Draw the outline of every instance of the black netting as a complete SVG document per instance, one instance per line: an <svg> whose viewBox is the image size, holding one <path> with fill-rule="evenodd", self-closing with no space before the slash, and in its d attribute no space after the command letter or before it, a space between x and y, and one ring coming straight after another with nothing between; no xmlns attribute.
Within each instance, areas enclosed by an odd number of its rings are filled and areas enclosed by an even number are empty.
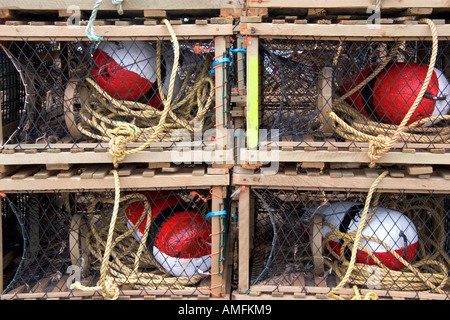
<svg viewBox="0 0 450 320"><path fill-rule="evenodd" d="M351 134L327 115L333 111L348 124L359 131L372 136L384 135L389 136L396 130L417 96L427 72L432 50L432 41L420 39L410 41L373 41L369 39L358 41L344 39L328 40L297 40L286 37L281 39L260 39L260 46L262 69L261 110L260 108L261 129L278 129L280 140L305 143L314 142L353 141L368 141L362 137ZM403 142L421 142L428 145L433 142L446 142L448 138L448 117L428 118L438 116L447 116L450 105L449 65L448 50L450 43L447 39L441 39L438 43L438 47L434 72L425 95L408 123L405 134L401 138ZM351 90L360 84L364 85L352 95ZM386 62L386 66L375 73L376 68ZM371 81L369 77L373 74L377 74ZM348 98L343 96L349 92Z"/></svg>
<svg viewBox="0 0 450 320"><path fill-rule="evenodd" d="M16 129L20 116L20 112L23 107L24 101L24 87L21 81L19 73L12 62L4 52L0 50L0 73L1 71L0 80L0 89L2 112L2 121L4 138Z"/></svg>
<svg viewBox="0 0 450 320"><path fill-rule="evenodd" d="M8 278L3 295L30 293L40 294L44 298L56 292L68 292L71 285L77 281L84 287L96 287L101 279L109 279L121 290L143 290L142 293L158 290L160 294L176 294L177 290L184 289L193 294L204 294L211 286L211 267L212 259L218 259L223 264L226 227L222 224L220 242L221 250L220 255L211 253L212 240L211 219L207 214L211 211L211 196L208 191L179 190L126 191L122 194L111 246L111 253L106 278L101 277L101 268L106 247L114 203L114 193L71 192L29 193L8 194L2 203L5 212L16 221L16 234L13 242L11 236L3 240L15 245L20 253L8 269ZM143 250L137 260L139 246L145 235L147 239ZM147 217L151 217L148 232L145 231ZM223 267L218 271L223 274Z"/></svg>
<svg viewBox="0 0 450 320"><path fill-rule="evenodd" d="M81 143L96 144L109 141L113 135L127 136L130 141L147 141L157 129L164 107L164 102L172 91L172 108L160 132L154 141L176 143L194 135L194 130L201 133L214 126L214 74L211 70L214 56L214 40L202 40L179 39L179 56L173 86L169 86L176 55L171 41L142 41L131 39L121 41L110 41L106 39L97 44L80 41L16 41L3 43L3 49L15 64L26 87L26 96L18 130L8 143L19 150L26 144L42 144L46 147L55 143L67 144L67 150Z"/></svg>
<svg viewBox="0 0 450 320"><path fill-rule="evenodd" d="M255 200L254 233L251 245L251 285L277 286L296 286L302 288L315 286L334 288L341 280L345 274L349 265L354 238L360 222L367 194L349 191L345 192L255 189L251 192ZM447 277L450 264L450 234L448 196L435 193L413 194L400 191L396 193L383 193L376 196L368 212L367 224L362 229L361 247L357 250L355 265L348 283L362 288L409 291L428 291L448 295L450 287Z"/></svg>

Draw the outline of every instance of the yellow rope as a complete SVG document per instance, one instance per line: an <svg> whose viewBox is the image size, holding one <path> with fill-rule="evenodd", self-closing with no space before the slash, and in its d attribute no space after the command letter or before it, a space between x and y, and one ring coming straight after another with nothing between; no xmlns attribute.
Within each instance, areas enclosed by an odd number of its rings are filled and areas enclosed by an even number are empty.
<svg viewBox="0 0 450 320"><path fill-rule="evenodd" d="M385 171L375 180L370 189L368 194L363 212L357 230L352 232L346 233L340 232L334 225L324 223L333 230L325 234L323 245L336 259L334 263L325 260L328 266L333 269L341 280L339 284L327 294L332 298L345 300L336 294L343 286L351 280L352 284L365 285L371 284L390 290L429 290L443 294L446 293L441 289L449 283L447 266L450 265L450 259L441 247L445 242L445 230L442 230L443 226L442 221L436 221L436 225L440 227L435 230L439 232L439 243L434 243L436 247L436 251L431 257L428 252L430 248L423 248L422 252L423 258L418 262L413 264L406 260L386 244L378 239L366 236L362 236L362 230L367 226L374 214L379 200L379 193L375 199L370 214L367 218L369 207L373 193L381 180L387 175L388 171ZM388 268L369 250L360 243L361 239L378 242L401 263L406 266L407 270L396 271ZM356 263L356 255L358 248L367 253L375 262L377 266L368 265L360 263ZM338 255L330 246L329 241L343 241L340 250ZM351 258L348 262L344 257L345 249L352 244ZM432 271L427 273L418 271L418 268L426 266ZM375 293L369 292L371 300L376 297ZM443 215L437 213L435 219L438 220ZM360 300L361 296L357 292L355 300ZM410 214L417 218L416 211ZM438 255L441 255L442 259L436 259ZM432 210L437 206L429 206ZM346 270L344 275L343 269Z"/></svg>
<svg viewBox="0 0 450 320"><path fill-rule="evenodd" d="M363 211L359 225L355 236L354 243L351 254L350 263L346 273L339 284L328 293L329 296L338 299L344 299L335 294L347 283L352 272L356 261L356 254L358 249L362 234L363 227L365 226L365 222L367 217L370 204L373 193L378 185L381 181L390 171L385 171L377 177L373 183L368 193Z"/></svg>
<svg viewBox="0 0 450 320"><path fill-rule="evenodd" d="M368 154L371 160L369 166L374 167L376 162L381 158L383 154L389 151L400 136L405 136L405 130L414 128L426 121L424 119L409 126L406 125L420 103L427 89L430 80L434 71L438 47L438 40L436 27L430 19L422 19L421 21L427 23L430 28L432 37L432 51L428 68L427 74L420 90L413 104L410 108L400 124L393 130L382 133L378 132L376 136L362 132L361 127L358 129L348 124L337 115L334 111L330 112L330 118L342 127L337 130L337 133L347 138L353 137L358 139L358 141L369 141L369 149ZM377 75L390 61L397 52L402 42L398 42L394 47L386 60L379 66L375 69L373 73L357 86L340 98L333 104L335 109L339 110L345 99L360 89ZM349 110L346 107L344 111ZM438 117L439 119L444 117Z"/></svg>
<svg viewBox="0 0 450 320"><path fill-rule="evenodd" d="M155 274L138 272L141 255L143 251L151 222L151 210L147 210L147 220L144 234L135 257L134 266L132 270L119 262L113 251L115 244L125 237L124 233L113 242L120 202L124 200L120 198L120 181L118 173L116 169L119 163L128 155L140 152L150 145L164 129L165 122L168 115L171 110L174 86L179 60L179 46L177 38L168 20L163 20L171 35L174 52L174 62L170 79L168 95L165 99L160 86L160 92L164 108L161 113L158 125L154 128L149 139L138 147L130 150L126 149L127 142L136 140L137 129L136 126L125 122L118 122L116 128L111 130L109 143L114 165L112 172L114 176L115 188L115 193L114 204L103 254L100 272L100 279L95 287L86 287L77 282L72 285L72 289L76 289L88 291L93 291L100 290L103 296L107 299L114 300L118 298L120 291L118 285L125 283L129 283L147 286L156 278L161 282L168 284L168 280ZM179 288L183 287L181 279L172 280L172 285L176 280ZM187 279L188 284L195 281L199 278L194 276L193 279ZM117 266L119 271L114 270ZM131 230L126 234L131 234ZM160 72L157 77L160 78Z"/></svg>

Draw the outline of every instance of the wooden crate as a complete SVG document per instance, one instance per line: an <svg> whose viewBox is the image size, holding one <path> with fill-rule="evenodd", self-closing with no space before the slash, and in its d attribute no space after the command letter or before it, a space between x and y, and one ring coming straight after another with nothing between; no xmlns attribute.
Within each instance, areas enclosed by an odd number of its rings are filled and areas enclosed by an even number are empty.
<svg viewBox="0 0 450 320"><path fill-rule="evenodd" d="M368 0L356 3L352 1L288 1L275 0L261 1L251 0L247 5L246 10L247 16L258 17L278 23L290 20L299 23L315 22L326 23L338 21L346 23L355 21L360 22L368 18L378 10L380 12L383 19L397 21L412 21L417 16L437 16L444 17L449 10L447 1L443 0L432 1L425 4L419 1L409 1L407 2L396 0L380 2L377 8L377 2Z"/></svg>
<svg viewBox="0 0 450 320"><path fill-rule="evenodd" d="M25 102L20 111L19 125L13 130L4 131L1 138L4 142L0 162L5 165L16 164L47 164L56 162L60 164L87 163L111 163L112 157L109 152L108 137L98 138L80 133L74 121L78 116L78 102L86 106L90 105L80 92L87 70L81 70L85 64L84 58L76 55L94 49L95 45L87 39L85 26L25 25L0 25L0 37L3 42L3 48L18 70L25 88ZM180 164L196 164L207 163L225 167L233 163L232 149L228 149L227 129L231 124L227 102L228 84L227 63L218 62L216 66L206 70L206 77L211 78L210 103L207 94L200 100L205 116L196 116L198 109L193 109L193 114L185 118L175 112L177 120L168 116L172 123L188 123L177 130L173 125L163 124L164 128L161 135L141 151L123 159L124 162L148 163L150 168L167 166L171 163ZM181 82L184 73L183 68L198 68L204 60L203 68L207 68L207 58L210 62L220 59L226 53L229 46L229 38L233 33L231 24L173 24L173 29L180 47L179 79L175 82L175 100L177 89L195 91L183 86ZM162 43L162 50L168 50L163 59L173 52L167 25L99 25L95 27L96 35L103 36L102 43L128 40L137 43L150 42L156 49L156 42ZM127 143L128 150L141 146L147 138ZM195 96L193 102L186 105L197 105ZM207 90L208 85L205 81L202 85ZM41 128L32 133L38 126L39 122ZM180 93L177 101L183 100ZM194 70L200 74L200 69Z"/></svg>
<svg viewBox="0 0 450 320"><path fill-rule="evenodd" d="M384 170L363 169L347 169L336 176L337 170L325 170L320 174L308 174L305 169L295 173L289 168L272 174L263 174L258 171L245 170L233 175L233 183L240 188L238 204L239 246L239 262L235 272L239 274L238 288L233 292L233 299L333 299L327 295L341 281L336 272L340 270L342 278L347 269L343 266L337 270L338 263L330 266L337 259L326 252L323 230L329 221L324 214L310 214L309 208L321 208L326 200L328 204L336 205L346 201L364 204L367 198L368 192L375 180ZM396 210L411 218L415 226L422 244L427 247L441 231L441 248L430 249L430 253L441 250L446 257L447 263L449 253L448 180L435 172L428 177L411 175L405 170L393 167L378 185L372 199L379 193L379 207ZM449 299L449 282L443 284L442 291L436 292L417 288L401 289L393 282L370 287L368 277L361 277L355 270L363 271L368 266L357 260L353 276L337 293L341 298L349 299L355 296L354 284L363 296L370 292L375 292L379 299ZM401 279L409 269L398 271L389 271L384 279L390 279L389 272ZM435 217L441 222L425 227L427 219ZM389 232L390 225L386 219L380 224ZM428 210L427 218L417 218ZM410 262L414 265L421 259L417 257ZM379 230L374 227L374 235ZM352 245L348 249L348 259Z"/></svg>
<svg viewBox="0 0 450 320"><path fill-rule="evenodd" d="M71 274L71 259L75 259L74 266L83 258L84 263L81 275L81 283L86 286L95 286L100 276L99 260L89 248L95 245L93 240L85 240L92 235L88 222L93 218L101 237L106 236L109 222L102 227L98 223L106 217L111 217L114 194L114 184L101 183L110 179L98 176L99 172L86 167L86 170L62 170L59 175L51 177L19 176L4 178L5 185L11 185L3 201L6 214L20 216L22 238L27 240L27 244L16 252L16 265L12 264L4 272L12 272L16 276L7 278L14 281L3 283L1 299L103 299L101 290L85 291L75 289L69 290L66 284ZM186 279L195 279L192 275L181 277L160 273L161 279L166 281L171 285L165 287L163 282L141 287L127 283L119 285L120 291L119 299L228 299L230 293L229 280L230 274L228 258L230 241L227 236L229 232L229 212L227 203L227 174L212 175L200 170L172 172L159 172L149 175L149 169L124 168L119 172L122 192L121 197L149 192L149 202L154 210L158 210L158 197L164 201L178 202L170 205L190 205L210 223L211 250L210 255L211 263L210 270L204 270L205 275L191 283L186 283ZM123 214L131 205L125 201L121 203L116 225L117 232L113 242L126 232L127 223ZM24 180L37 178L41 183L26 189L22 186L8 183L11 178ZM148 256L142 254L141 267L151 271L159 271L155 264L149 263ZM88 205L98 201L110 212L106 216L100 215L100 205L93 212ZM118 245L118 259L127 266L127 253L121 253ZM133 236L129 234L128 246L138 243ZM83 182L78 187L76 181ZM143 182L140 188L138 180Z"/></svg>
<svg viewBox="0 0 450 320"><path fill-rule="evenodd" d="M122 2L122 14L120 14L120 8L109 1L103 1L97 8L97 18L100 23L116 24L153 24L162 18L170 18L174 23L187 22L203 24L212 21L223 21L221 17L225 17L222 11L227 13L242 10L242 4L237 0L227 1L220 0L218 1L197 1L194 8L191 3L184 1L154 1L150 3L143 1L131 3ZM68 1L62 1L47 3L43 1L24 1L18 4L13 4L7 1L2 1L0 4L0 18L7 23L14 24L25 24L39 22L60 24L77 16L84 20L88 20L94 8L94 3L90 1L80 1L75 4Z"/></svg>
<svg viewBox="0 0 450 320"><path fill-rule="evenodd" d="M249 17L241 19L240 31L247 43L246 72L246 147L241 151L239 161L245 168L257 167L272 162L305 162L370 163L368 139L338 134L336 122L329 117L331 112L337 113L341 119L352 117L347 110L339 114L335 106L342 93L342 82L357 76L369 64L377 65L382 62L394 44L401 42L401 54L394 59L396 63L418 62L427 65L430 59L431 32L429 26L418 22L414 24L397 24L381 22L377 25L341 23L301 23L297 21L266 22ZM395 142L390 150L377 160L379 164L447 164L449 144L446 138L438 132L448 124L445 120L421 131L416 129L400 138ZM450 25L436 18L435 23L438 39L438 52L435 68L442 69L443 77L450 78L448 69ZM373 137L381 135L392 136L397 126L391 131L377 131L379 120L371 123L362 120L358 128L349 121L350 126ZM377 56L378 62L370 62L366 65L363 61L382 48L386 48L383 55ZM418 45L414 61L408 59L405 53L414 50L411 44Z"/></svg>

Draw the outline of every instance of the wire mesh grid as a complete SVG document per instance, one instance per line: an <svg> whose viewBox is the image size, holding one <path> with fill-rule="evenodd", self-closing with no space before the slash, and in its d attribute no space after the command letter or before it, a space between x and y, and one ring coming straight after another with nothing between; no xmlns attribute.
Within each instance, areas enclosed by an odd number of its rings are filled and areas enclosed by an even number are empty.
<svg viewBox="0 0 450 320"><path fill-rule="evenodd" d="M1 82L0 82L2 114L2 124L4 127L7 125L18 121L20 117L20 110L22 109L24 102L24 88L21 82L19 73L16 69L14 65L5 53L1 50L0 55L0 62Z"/></svg>
<svg viewBox="0 0 450 320"><path fill-rule="evenodd" d="M353 241L360 222L367 194L349 190L340 192L320 191L253 189L252 194L255 201L254 210L253 235L250 253L250 290L256 285L261 292L261 286L272 287L276 292L280 287L291 286L297 287L299 291L304 291L306 287L326 287L330 290L338 285L346 273L353 248ZM355 285L360 288L376 290L411 292L425 291L440 294L448 298L450 286L448 275L450 263L450 204L448 196L431 192L422 194L414 194L401 191L397 193L382 193L377 196L378 202L372 202L366 223L362 229L362 237L356 255L355 266L346 285Z"/></svg>
<svg viewBox="0 0 450 320"><path fill-rule="evenodd" d="M186 37L178 39L178 46L174 46L171 41L165 40L145 41L131 38L124 40L116 41L105 38L99 44L82 41L61 41L49 39L49 41L28 41L28 40L4 42L2 46L4 51L12 61L19 72L25 88L26 98L21 108L21 116L19 125L16 131L7 142L19 150L29 143L45 149L56 143L66 144L68 149L76 147L81 143L91 143L95 146L102 142L108 142L114 134L128 137L130 141L140 142L149 140L153 133L156 137L155 142L169 142L169 146L193 136L195 131L201 133L214 126L215 118L213 110L215 103L214 75L211 71L211 65L214 58L214 41L210 39L192 39ZM161 132L155 133L162 117L165 101L169 101L171 93L171 110L163 123ZM176 68L172 85L171 81L174 64Z"/></svg>
<svg viewBox="0 0 450 320"><path fill-rule="evenodd" d="M15 244L23 254L9 268L6 274L8 281L2 294L4 298L14 299L27 294L34 294L43 299L62 292L68 292L67 298L85 288L90 288L93 295L101 294L100 282L106 279L118 287L120 295L126 290L138 290L140 295L152 294L169 295L181 292L185 295L209 295L211 291L211 276L213 259L219 259L222 264L226 233L225 219L220 219L222 226L218 237L212 236L211 208L211 196L207 190L154 190L148 191L129 191L123 192L112 238L110 258L105 278L102 269L114 204L114 194L110 192L75 192L25 193L9 194L2 202L5 214L16 221ZM211 253L212 241L220 241L222 255ZM217 271L223 275L223 266Z"/></svg>
<svg viewBox="0 0 450 320"><path fill-rule="evenodd" d="M425 78L432 54L432 41L424 39L406 40L392 39L391 41L355 40L340 38L334 40L312 39L298 40L287 36L279 39L261 38L259 46L262 72L261 84L260 129L278 129L279 140L303 143L315 142L319 146L325 142L368 141L361 135L354 135L328 116L330 112L334 112L351 127L365 134L373 136L383 135L390 136L396 130L417 97ZM423 98L408 123L404 134L400 136L402 142L419 142L428 145L435 143L447 143L449 136L447 112L450 106L449 63L449 38L439 39L433 74Z"/></svg>

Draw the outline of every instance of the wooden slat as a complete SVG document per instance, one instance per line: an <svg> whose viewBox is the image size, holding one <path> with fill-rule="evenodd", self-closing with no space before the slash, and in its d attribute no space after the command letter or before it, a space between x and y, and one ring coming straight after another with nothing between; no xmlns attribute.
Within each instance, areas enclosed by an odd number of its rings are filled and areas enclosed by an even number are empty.
<svg viewBox="0 0 450 320"><path fill-rule="evenodd" d="M302 150L296 150L288 152L279 151L272 148L271 152L266 151L250 150L241 150L240 155L242 162L250 162L254 163L261 162L271 162L275 161L282 162L318 162L333 163L337 162L346 163L364 163L366 164L371 162L367 152L333 151L320 151L310 152ZM379 159L377 163L382 164L433 164L437 165L441 164L450 164L450 153L442 154L435 154L428 152L412 153L392 152L392 151L385 154Z"/></svg>
<svg viewBox="0 0 450 320"><path fill-rule="evenodd" d="M239 292L246 292L249 288L250 258L250 192L250 188L248 187L242 190L239 195L239 221L238 219L239 227L239 233L238 237L239 241L239 263L238 267L239 277L238 276L239 284Z"/></svg>
<svg viewBox="0 0 450 320"><path fill-rule="evenodd" d="M324 8L347 9L366 9L376 4L374 0L363 0L359 1L345 0L342 1L338 0L304 0L300 1L296 0L248 0L248 8ZM420 0L410 0L406 1L398 0L382 0L380 9L405 8L420 8L424 7L437 8L449 8L450 4L448 0L433 0L425 2Z"/></svg>
<svg viewBox="0 0 450 320"><path fill-rule="evenodd" d="M304 174L300 174L296 176L287 175L280 173L273 175L263 175L257 174L251 175L233 173L233 183L237 185L242 185L251 186L254 188L293 188L307 190L342 190L365 191L369 190L374 181L374 177L368 176L361 170L353 170L351 174L342 174L341 178L333 177L327 174L318 175L316 176ZM377 190L385 192L397 192L402 189L406 192L427 192L432 191L436 193L447 193L450 188L450 181L437 174L432 174L428 179L422 179L417 176L406 176L402 178L398 178L387 176L378 185Z"/></svg>
<svg viewBox="0 0 450 320"><path fill-rule="evenodd" d="M91 165L79 175L78 172L79 168L74 167L67 171L41 179L37 179L28 171L19 172L15 178L11 177L0 179L0 188L1 192L33 191L72 190L109 190L114 189L114 176L106 173L110 170L111 166L109 164L105 166L97 165ZM193 175L193 168L184 168L172 173L158 173L153 169L140 168L135 170L129 175L120 177L121 188L126 189L143 190L151 188L162 188L167 189L183 187L190 187L202 189L208 189L212 186L225 186L229 184L229 173L221 174L213 174ZM152 171L150 175L148 171Z"/></svg>
<svg viewBox="0 0 450 320"><path fill-rule="evenodd" d="M270 37L285 36L300 38L322 37L322 39L333 39L342 38L356 40L368 38L372 41L385 40L393 40L397 38L412 39L423 38L427 38L431 39L431 35L430 28L426 25L419 24L417 25L377 25L377 28L374 28L369 25L348 25L336 24L332 25L320 24L308 24L304 25L298 24L282 24L260 23L241 23L240 30L242 34L253 36L266 36ZM436 25L437 33L439 37L450 37L450 29L449 25Z"/></svg>
<svg viewBox="0 0 450 320"><path fill-rule="evenodd" d="M48 40L49 38L57 40L88 40L84 26L80 26L64 27L51 25L37 26L27 26L29 25L18 26L0 25L0 40L20 40L24 39L33 40ZM102 36L106 39L111 40L129 39L131 36L135 39L144 40L153 40L163 38L170 38L170 35L165 25L159 25L149 26L143 25L121 26L108 25L104 26L96 26L95 31L97 35ZM173 25L174 31L178 38L184 37L209 39L218 36L233 35L233 25L229 24L213 24L203 25L187 24L185 25Z"/></svg>
<svg viewBox="0 0 450 320"><path fill-rule="evenodd" d="M195 6L192 5L192 1L182 0L166 0L162 1L158 0L154 0L150 1L146 0L135 0L131 1L123 1L123 11L132 10L181 10L235 8L239 8L243 6L238 0L195 0ZM95 3L95 1L89 0L79 0L75 1L67 0L56 0L48 1L26 0L16 1L4 0L0 0L0 8L18 10L66 10L70 6L76 5L81 10L87 10L92 11ZM112 11L117 11L117 7L110 1L103 1L97 10L101 11L105 10Z"/></svg>
<svg viewBox="0 0 450 320"><path fill-rule="evenodd" d="M112 155L106 152L83 151L85 152L70 152L50 153L46 152L34 154L27 154L23 152L16 152L12 154L0 154L0 163L4 165L14 165L57 164L61 163L76 164L95 164L112 163ZM190 150L182 152L176 151L163 151L159 152L147 151L142 151L138 153L128 155L121 163L170 163L173 158L182 163L189 164L198 159L203 162L209 163L216 162L228 164L234 163L233 154L233 150Z"/></svg>

